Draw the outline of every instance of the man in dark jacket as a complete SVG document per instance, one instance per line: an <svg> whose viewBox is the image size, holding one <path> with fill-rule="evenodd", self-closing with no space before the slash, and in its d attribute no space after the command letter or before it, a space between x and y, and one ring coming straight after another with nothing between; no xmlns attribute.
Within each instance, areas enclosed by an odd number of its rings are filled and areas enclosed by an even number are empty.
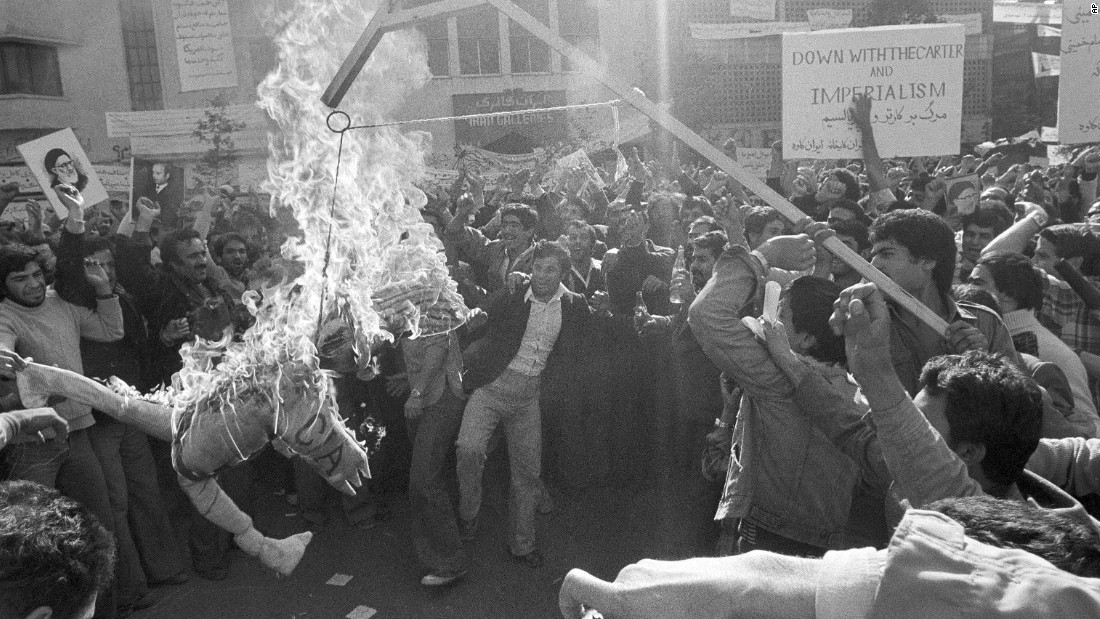
<svg viewBox="0 0 1100 619"><path fill-rule="evenodd" d="M473 346L465 380L466 388L473 392L464 414L457 443L457 471L459 480L461 529L467 540L475 535L482 490L482 476L489 439L498 424L503 424L511 471L509 550L515 558L533 569L542 565L543 558L535 546L535 512L542 486L539 480L541 461L541 425L539 399L541 378L549 374L559 376L558 368L576 357L588 338L590 310L584 296L567 291L561 281L572 265L569 254L559 243L543 241L534 245L531 281L496 299L488 308L488 335Z"/></svg>

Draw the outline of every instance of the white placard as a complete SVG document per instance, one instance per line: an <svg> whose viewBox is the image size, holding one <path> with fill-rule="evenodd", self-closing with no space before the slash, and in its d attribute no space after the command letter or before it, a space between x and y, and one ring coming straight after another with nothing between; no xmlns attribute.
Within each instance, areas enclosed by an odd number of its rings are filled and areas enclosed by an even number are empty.
<svg viewBox="0 0 1100 619"><path fill-rule="evenodd" d="M853 13L852 9L808 9L807 15L811 30L846 28L851 26L853 18Z"/></svg>
<svg viewBox="0 0 1100 619"><path fill-rule="evenodd" d="M769 22L767 23L741 23L713 24L693 23L689 25L691 37L698 40L724 40L777 35L787 32L810 32L810 22Z"/></svg>
<svg viewBox="0 0 1100 619"><path fill-rule="evenodd" d="M109 192L128 193L131 188L131 168L130 164L96 164L95 169L105 189Z"/></svg>
<svg viewBox="0 0 1100 619"><path fill-rule="evenodd" d="M884 157L957 154L960 148L965 34L960 24L906 25L783 35L783 96L782 129L784 159L826 159L862 157L861 134L846 116L853 94L864 93L873 100L871 119L879 152Z"/></svg>
<svg viewBox="0 0 1100 619"><path fill-rule="evenodd" d="M90 207L98 203L110 199L95 170L71 127L19 145L17 148L34 175L43 192L60 219L65 219L68 215L68 208L64 206L53 187L58 181L76 186L80 191L85 207ZM62 164L50 170L47 169L48 162ZM74 166L71 170L63 164L70 160ZM71 179L65 176L72 175Z"/></svg>
<svg viewBox="0 0 1100 619"><path fill-rule="evenodd" d="M1045 143L1058 143L1058 131L1056 127L1041 127L1040 140Z"/></svg>
<svg viewBox="0 0 1100 619"><path fill-rule="evenodd" d="M1061 37L1061 29L1048 26L1041 25L1037 25L1037 36L1042 37Z"/></svg>
<svg viewBox="0 0 1100 619"><path fill-rule="evenodd" d="M982 13L972 13L970 14L946 14L940 16L943 23L956 23L963 24L965 28L965 33L967 36L974 35L980 35L983 31Z"/></svg>
<svg viewBox="0 0 1100 619"><path fill-rule="evenodd" d="M1033 66L1035 77L1047 77L1060 75L1060 57L1055 55L1032 52Z"/></svg>
<svg viewBox="0 0 1100 619"><path fill-rule="evenodd" d="M228 0L171 0L171 5L180 77L180 88L183 92L217 88L235 88L238 84L229 11Z"/></svg>
<svg viewBox="0 0 1100 619"><path fill-rule="evenodd" d="M1100 141L1100 108L1096 103L1096 93L1100 93L1100 19L1093 2L1084 0L1064 0L1064 19L1061 41L1061 54L1062 76L1060 82L1058 113L1059 136L1061 144L1074 144Z"/></svg>
<svg viewBox="0 0 1100 619"><path fill-rule="evenodd" d="M1047 159L1050 165L1056 165L1067 164L1071 162L1073 158L1073 147L1069 146L1055 145L1047 145Z"/></svg>
<svg viewBox="0 0 1100 619"><path fill-rule="evenodd" d="M772 148L746 148L738 147L736 153L738 163L759 179L766 179L772 160Z"/></svg>
<svg viewBox="0 0 1100 619"><path fill-rule="evenodd" d="M775 13L776 9L776 0L730 0L730 15L733 17L742 17L763 20L774 20L776 17Z"/></svg>
<svg viewBox="0 0 1100 619"><path fill-rule="evenodd" d="M993 22L1035 24L1062 24L1062 5L1031 3L1025 3L1009 1L995 1L993 9Z"/></svg>

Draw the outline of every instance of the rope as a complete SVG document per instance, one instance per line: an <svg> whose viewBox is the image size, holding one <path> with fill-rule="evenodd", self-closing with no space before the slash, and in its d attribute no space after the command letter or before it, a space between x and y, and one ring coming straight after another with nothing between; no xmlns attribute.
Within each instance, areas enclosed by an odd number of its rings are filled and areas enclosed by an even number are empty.
<svg viewBox="0 0 1100 619"><path fill-rule="evenodd" d="M540 112L564 111L597 107L617 106L623 103L621 99L603 102L567 105L543 108L475 114L396 121L385 123L362 125L350 125L350 118L348 126L341 129L334 129L329 122L329 129L340 134L351 130L400 126L409 124L446 121L521 115ZM347 118L346 112L334 111L329 118L336 114L341 114Z"/></svg>
<svg viewBox="0 0 1100 619"><path fill-rule="evenodd" d="M619 126L618 106L622 103L621 98L609 101L594 103L568 105L522 110L484 113L399 121L362 125L352 125L350 117L346 112L335 110L326 117L326 124L330 131L339 134L337 162L334 177L333 193L330 208L330 217L322 273L322 286L315 342L318 347L323 323L324 304L326 299L327 270L330 263L332 234L342 156L343 139L346 132L353 130L389 127L418 123L438 122L479 118L504 117L542 112L564 111L600 107L612 107L616 138L618 142ZM342 123L333 123L340 119Z"/></svg>

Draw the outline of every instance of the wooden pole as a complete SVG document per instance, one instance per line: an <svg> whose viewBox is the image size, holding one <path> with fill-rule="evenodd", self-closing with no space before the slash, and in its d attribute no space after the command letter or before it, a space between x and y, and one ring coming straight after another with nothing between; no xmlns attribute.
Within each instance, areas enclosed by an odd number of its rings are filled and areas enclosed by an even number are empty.
<svg viewBox="0 0 1100 619"><path fill-rule="evenodd" d="M331 108L337 108L345 95L385 33L407 27L424 20L459 12L485 4L485 0L443 0L438 2L409 9L391 11L389 6L386 2L372 18L364 31L343 62L321 98L323 103Z"/></svg>
<svg viewBox="0 0 1100 619"><path fill-rule="evenodd" d="M444 0L415 9L376 14L321 99L331 107L337 107L385 31L412 25L415 21L488 3L592 76L613 92L699 153L776 209L792 223L807 217L803 212L681 122L646 98L640 91L608 75L604 67L555 33L509 0ZM946 321L837 239L832 237L824 241L826 248L882 290L884 294L939 333L945 334L947 326Z"/></svg>
<svg viewBox="0 0 1100 619"><path fill-rule="evenodd" d="M494 7L554 49L582 67L609 89L699 153L776 209L793 223L807 217L803 212L778 193L670 114L646 98L639 90L618 82L586 54L553 32L509 0L486 0ZM827 248L867 279L877 285L885 294L939 333L944 334L948 325L945 320L899 286L892 280L835 237L830 237L824 243Z"/></svg>

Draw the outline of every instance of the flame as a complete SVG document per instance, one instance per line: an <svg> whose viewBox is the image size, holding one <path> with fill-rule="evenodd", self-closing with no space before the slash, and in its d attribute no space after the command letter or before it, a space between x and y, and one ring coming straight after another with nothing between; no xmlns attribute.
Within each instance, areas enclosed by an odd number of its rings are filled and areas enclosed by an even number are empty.
<svg viewBox="0 0 1100 619"><path fill-rule="evenodd" d="M426 198L413 184L423 177L431 136L424 132L401 133L391 128L351 130L339 135L328 128L325 120L331 111L319 101L322 93L376 8L354 0L298 0L293 8L273 17L279 65L258 87L259 104L280 127L269 139L268 179L263 188L272 195L272 215L282 208L292 211L302 233L283 244L282 257L297 263L296 274L244 299L257 320L240 341L198 342L183 349L184 365L166 394L175 407L173 426L181 431L180 412L210 407L220 411L226 424L240 423L238 406L271 405L279 428L281 415L310 413L283 409L282 402L300 402L305 392L311 411L336 407L330 372L320 370L317 343L332 321L347 325L361 370L370 367L371 349L409 329L416 335L443 332L463 324L468 313L447 270L441 244L418 213ZM386 35L344 100L344 110L356 125L378 123L410 93L429 80L424 37L413 30ZM282 393L291 384L297 394Z"/></svg>

